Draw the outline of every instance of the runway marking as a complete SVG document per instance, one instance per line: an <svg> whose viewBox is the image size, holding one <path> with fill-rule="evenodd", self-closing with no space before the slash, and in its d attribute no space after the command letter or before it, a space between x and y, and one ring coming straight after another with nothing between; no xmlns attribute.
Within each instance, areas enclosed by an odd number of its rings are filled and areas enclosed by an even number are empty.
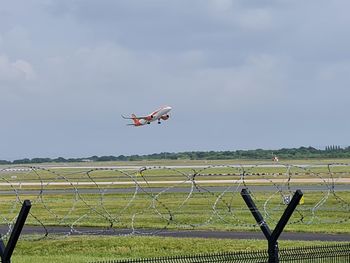
<svg viewBox="0 0 350 263"><path fill-rule="evenodd" d="M26 182L0 183L0 186L62 186L67 186L71 185L75 186L92 185L133 185L137 184L141 185L172 184L191 184L194 182L190 180L180 181L149 181L148 182L142 181L125 181L121 182L117 181L113 182L59 182ZM243 183L254 184L259 184L282 183L286 183L289 181L286 179L250 179L248 180L195 180L196 184L239 184ZM291 179L290 178L289 183L338 183L350 184L350 178L340 178L333 180L329 179L315 178Z"/></svg>

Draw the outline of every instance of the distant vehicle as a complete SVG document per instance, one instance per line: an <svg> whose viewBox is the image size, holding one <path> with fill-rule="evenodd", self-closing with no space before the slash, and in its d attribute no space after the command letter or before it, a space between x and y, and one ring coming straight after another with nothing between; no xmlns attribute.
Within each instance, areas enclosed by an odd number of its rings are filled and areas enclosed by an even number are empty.
<svg viewBox="0 0 350 263"><path fill-rule="evenodd" d="M279 162L279 158L276 156L275 155L272 159L272 161L277 162Z"/></svg>
<svg viewBox="0 0 350 263"><path fill-rule="evenodd" d="M126 117L122 115L123 118L132 120L133 122L132 124L128 124L126 125L137 126L142 126L146 124L149 124L154 121L157 120L159 125L161 122L161 120L166 120L170 117L168 113L169 113L172 108L173 107L168 106L164 106L159 109L153 112L148 115L144 116L136 116L135 114L131 114L131 117Z"/></svg>

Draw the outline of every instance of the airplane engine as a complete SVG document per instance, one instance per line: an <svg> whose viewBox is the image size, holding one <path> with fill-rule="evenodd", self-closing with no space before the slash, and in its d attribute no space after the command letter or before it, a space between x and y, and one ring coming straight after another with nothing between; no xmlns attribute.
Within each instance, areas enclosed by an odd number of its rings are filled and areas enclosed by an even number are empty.
<svg viewBox="0 0 350 263"><path fill-rule="evenodd" d="M165 120L169 119L170 116L168 115L165 115L161 116L162 121L163 120Z"/></svg>
<svg viewBox="0 0 350 263"><path fill-rule="evenodd" d="M146 117L146 121L151 121L153 119L153 115L148 116Z"/></svg>

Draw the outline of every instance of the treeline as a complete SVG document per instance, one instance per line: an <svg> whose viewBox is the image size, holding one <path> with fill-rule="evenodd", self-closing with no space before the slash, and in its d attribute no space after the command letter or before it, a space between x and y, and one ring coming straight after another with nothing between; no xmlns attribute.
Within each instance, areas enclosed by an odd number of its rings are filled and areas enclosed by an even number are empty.
<svg viewBox="0 0 350 263"><path fill-rule="evenodd" d="M66 158L60 157L52 159L53 158L34 158L30 159L28 158L11 161L0 160L0 164L18 164L53 163L85 162L121 161L159 160L164 159L176 160L180 159L201 160L214 160L231 159L254 160L258 159L261 160L270 160L276 155L280 160L303 159L315 159L338 158L350 158L350 146L344 148L334 145L326 147L324 150L311 147L289 148L285 148L277 150L266 150L262 149L248 150L224 151L197 151L173 153L166 152L143 155L134 155L126 156L122 155L116 156L94 156L83 158Z"/></svg>

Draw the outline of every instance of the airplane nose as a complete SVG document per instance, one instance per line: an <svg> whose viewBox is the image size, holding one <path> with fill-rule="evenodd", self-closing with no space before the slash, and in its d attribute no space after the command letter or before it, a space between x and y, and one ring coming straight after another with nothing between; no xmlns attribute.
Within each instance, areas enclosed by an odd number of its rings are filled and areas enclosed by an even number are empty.
<svg viewBox="0 0 350 263"><path fill-rule="evenodd" d="M166 107L167 110L171 110L173 108L169 106Z"/></svg>

